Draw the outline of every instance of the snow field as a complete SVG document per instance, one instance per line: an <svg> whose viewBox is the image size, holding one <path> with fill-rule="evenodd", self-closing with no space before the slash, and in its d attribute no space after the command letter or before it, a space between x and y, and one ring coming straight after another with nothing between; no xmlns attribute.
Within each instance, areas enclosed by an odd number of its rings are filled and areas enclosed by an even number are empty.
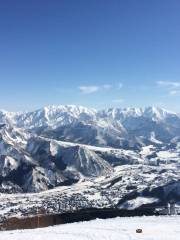
<svg viewBox="0 0 180 240"><path fill-rule="evenodd" d="M58 239L67 240L135 240L139 239L148 240L180 240L180 216L167 216L160 217L132 217L108 219L104 220L99 219L87 222L74 223L39 229L27 230L5 231L0 233L0 240L50 240L50 239L54 240ZM136 228L141 228L143 231L143 233L136 233Z"/></svg>

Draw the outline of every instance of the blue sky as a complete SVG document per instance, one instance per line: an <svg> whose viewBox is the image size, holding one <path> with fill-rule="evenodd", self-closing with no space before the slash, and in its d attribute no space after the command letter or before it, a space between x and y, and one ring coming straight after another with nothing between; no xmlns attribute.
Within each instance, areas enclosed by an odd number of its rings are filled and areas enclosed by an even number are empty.
<svg viewBox="0 0 180 240"><path fill-rule="evenodd" d="M113 107L125 107L129 106L142 107L151 105L160 106L180 112L180 13L180 0L153 0L149 1L141 0L41 0L7 0L0 3L0 82L1 86L0 103L0 108L14 111L35 109L49 104L75 104L98 108Z"/></svg>

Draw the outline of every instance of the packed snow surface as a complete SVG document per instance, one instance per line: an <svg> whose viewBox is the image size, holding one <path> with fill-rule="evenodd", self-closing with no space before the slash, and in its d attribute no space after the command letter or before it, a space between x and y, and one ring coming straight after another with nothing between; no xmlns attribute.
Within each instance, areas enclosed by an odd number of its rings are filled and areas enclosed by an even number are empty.
<svg viewBox="0 0 180 240"><path fill-rule="evenodd" d="M5 231L0 233L0 240L48 240L50 239L57 240L55 239L72 240L133 240L139 239L148 240L176 240L180 239L180 217L176 216L171 216L157 217L134 217L118 218L102 220L99 219L87 222L76 223L57 226L39 229L29 230ZM136 229L142 228L143 233L136 233Z"/></svg>

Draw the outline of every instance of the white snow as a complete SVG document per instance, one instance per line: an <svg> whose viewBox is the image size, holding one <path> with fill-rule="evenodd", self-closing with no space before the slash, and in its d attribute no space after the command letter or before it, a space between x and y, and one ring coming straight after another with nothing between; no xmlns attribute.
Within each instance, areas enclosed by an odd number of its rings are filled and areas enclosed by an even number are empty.
<svg viewBox="0 0 180 240"><path fill-rule="evenodd" d="M121 205L118 207L121 209L126 209L130 210L135 209L139 207L144 204L146 204L155 203L159 201L159 199L151 197L147 198L149 197L138 197L135 199L129 200L125 202Z"/></svg>
<svg viewBox="0 0 180 240"><path fill-rule="evenodd" d="M0 233L0 240L47 240L51 239L55 240L59 239L66 240L126 240L135 240L139 239L148 240L176 240L180 239L180 216L170 216L158 217L152 216L154 217L134 217L118 218L102 220L99 219L87 222L68 224L45 228L40 229L28 230L5 231ZM136 229L142 228L143 233L136 233Z"/></svg>
<svg viewBox="0 0 180 240"><path fill-rule="evenodd" d="M141 148L143 149L140 151L140 153L142 156L146 156L151 154L153 149L154 149L154 146L153 145L149 145Z"/></svg>
<svg viewBox="0 0 180 240"><path fill-rule="evenodd" d="M158 153L157 151L157 156L163 160L174 159L179 159L179 153L175 152L165 151L159 151Z"/></svg>

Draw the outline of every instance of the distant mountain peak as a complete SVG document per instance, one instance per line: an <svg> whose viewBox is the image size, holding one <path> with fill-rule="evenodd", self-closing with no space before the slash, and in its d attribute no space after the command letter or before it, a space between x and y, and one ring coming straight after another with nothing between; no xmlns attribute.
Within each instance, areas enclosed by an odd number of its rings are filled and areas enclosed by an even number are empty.
<svg viewBox="0 0 180 240"><path fill-rule="evenodd" d="M146 162L148 166L156 166L159 160L163 164L166 159L176 166L179 160L179 153L180 119L179 115L161 108L154 107L140 108L111 108L99 111L93 109L80 106L70 105L51 105L34 111L22 113L13 113L5 111L0 111L0 190L8 192L16 191L33 192L45 190L61 185L71 185L81 180L95 181L93 179L98 177L107 178L115 173L116 166L126 169L126 165L136 165L139 169L141 164ZM116 185L113 179L111 185ZM159 171L157 167L157 176Z"/></svg>

